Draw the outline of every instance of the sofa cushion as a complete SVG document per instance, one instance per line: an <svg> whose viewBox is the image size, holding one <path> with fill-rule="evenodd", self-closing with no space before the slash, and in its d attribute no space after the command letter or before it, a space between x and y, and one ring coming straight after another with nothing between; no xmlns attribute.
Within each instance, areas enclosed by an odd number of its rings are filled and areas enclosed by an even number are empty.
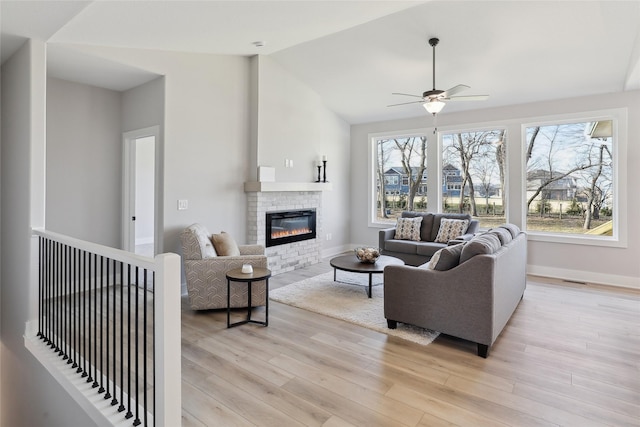
<svg viewBox="0 0 640 427"><path fill-rule="evenodd" d="M466 262L468 260L477 255L486 254L493 254L501 248L501 243L497 236L489 233L485 233L470 240L464 246L460 258L460 263Z"/></svg>
<svg viewBox="0 0 640 427"><path fill-rule="evenodd" d="M394 239L401 240L405 240L420 241L420 230L423 217L419 216L414 218L398 218L396 228Z"/></svg>
<svg viewBox="0 0 640 427"><path fill-rule="evenodd" d="M415 242L403 240L387 240L385 243L385 251L404 253L411 254L416 254L417 246L418 246Z"/></svg>
<svg viewBox="0 0 640 427"><path fill-rule="evenodd" d="M432 257L436 252L446 246L446 244L431 242L424 242L415 242L416 250L417 255L428 257Z"/></svg>
<svg viewBox="0 0 640 427"><path fill-rule="evenodd" d="M513 239L514 238L520 233L520 230L518 226L514 224L510 223L506 223L501 225L500 224L499 228L503 228L508 230L511 234Z"/></svg>
<svg viewBox="0 0 640 427"><path fill-rule="evenodd" d="M433 223L434 216L432 213L428 212L403 211L401 215L404 218L408 218L423 217L422 221L420 235L420 241L433 241L433 237L431 235L431 231Z"/></svg>
<svg viewBox="0 0 640 427"><path fill-rule="evenodd" d="M451 240L465 233L467 229L469 224L469 220L452 219L444 218L440 221L440 226L436 238L433 240L438 243L446 243Z"/></svg>
<svg viewBox="0 0 640 427"><path fill-rule="evenodd" d="M240 256L240 252L239 248L237 244L231 235L223 231L219 234L213 234L211 238L216 251L220 256Z"/></svg>
<svg viewBox="0 0 640 427"><path fill-rule="evenodd" d="M497 236L501 243L501 245L504 245L508 243L513 240L513 238L509 230L499 227L498 228L494 228L490 230L487 232Z"/></svg>
<svg viewBox="0 0 640 427"><path fill-rule="evenodd" d="M459 265L460 257L465 243L449 246L448 246L437 251L428 263L424 264L427 269L442 271L446 271Z"/></svg>

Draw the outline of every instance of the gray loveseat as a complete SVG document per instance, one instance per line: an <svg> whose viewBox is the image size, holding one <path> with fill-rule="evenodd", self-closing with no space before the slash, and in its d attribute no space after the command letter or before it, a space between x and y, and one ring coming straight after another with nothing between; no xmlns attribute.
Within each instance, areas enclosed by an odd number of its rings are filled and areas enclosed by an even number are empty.
<svg viewBox="0 0 640 427"><path fill-rule="evenodd" d="M389 328L395 329L398 322L419 326L477 343L478 356L487 357L490 348L510 318L523 296L526 284L527 243L525 234L512 224L506 224L463 243L446 247L428 263L418 267L410 266L387 266L384 271L384 313Z"/></svg>
<svg viewBox="0 0 640 427"><path fill-rule="evenodd" d="M470 240L478 230L479 224L478 220L474 220L469 214L443 213L415 212L403 211L400 218L411 218L422 217L420 229L420 240L416 241L412 240L395 238L396 231L396 227L380 230L379 233L379 247L382 255L387 255L402 259L406 264L416 266L420 265L426 262L440 249L448 245L448 242L440 243L434 242L438 233L443 218L463 220L468 220L469 224L463 235L455 236L455 240Z"/></svg>

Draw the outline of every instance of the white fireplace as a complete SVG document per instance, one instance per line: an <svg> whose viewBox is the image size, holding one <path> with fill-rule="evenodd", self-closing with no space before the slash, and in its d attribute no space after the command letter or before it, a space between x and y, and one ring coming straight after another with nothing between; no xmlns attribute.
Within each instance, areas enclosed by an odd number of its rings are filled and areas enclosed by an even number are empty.
<svg viewBox="0 0 640 427"><path fill-rule="evenodd" d="M266 246L266 234L267 230L266 217L268 212L290 211L297 210L315 210L315 220L316 238L288 243L275 246L266 247L266 252L269 267L274 275L318 263L321 258L322 243L320 239L322 235L322 191L331 189L327 183L287 183L265 182L249 182L244 184L247 197L247 242L251 244L259 244Z"/></svg>

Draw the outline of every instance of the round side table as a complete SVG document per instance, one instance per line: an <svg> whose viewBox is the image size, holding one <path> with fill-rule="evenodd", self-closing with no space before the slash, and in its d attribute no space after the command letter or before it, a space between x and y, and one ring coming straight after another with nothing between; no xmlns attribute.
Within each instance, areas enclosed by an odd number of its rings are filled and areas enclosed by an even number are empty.
<svg viewBox="0 0 640 427"><path fill-rule="evenodd" d="M253 273L243 273L241 268L231 270L226 273L227 283L227 328L229 328L248 323L254 323L266 326L268 326L269 290L269 279L271 275L271 271L269 269L257 267L253 267ZM248 300L247 319L234 323L230 323L230 314L231 310L230 297L231 293L230 288L231 281L247 283L248 289ZM265 282L266 290L265 321L259 321L251 319L251 312L252 306L251 302L252 290L252 283L264 280Z"/></svg>

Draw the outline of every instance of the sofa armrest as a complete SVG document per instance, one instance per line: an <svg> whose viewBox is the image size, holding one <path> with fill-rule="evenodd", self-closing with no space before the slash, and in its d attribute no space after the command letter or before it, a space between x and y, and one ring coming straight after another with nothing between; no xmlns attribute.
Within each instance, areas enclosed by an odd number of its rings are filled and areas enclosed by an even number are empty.
<svg viewBox="0 0 640 427"><path fill-rule="evenodd" d="M472 259L450 270L444 271L429 270L421 267L403 266L387 266L384 271L384 316L388 319L424 327L480 343L491 344L493 327L492 314L494 305L493 278L493 267L494 259L487 255L478 255Z"/></svg>
<svg viewBox="0 0 640 427"><path fill-rule="evenodd" d="M252 245L239 245L240 254L243 255L264 255L265 251L265 250L264 246L256 244Z"/></svg>
<svg viewBox="0 0 640 427"><path fill-rule="evenodd" d="M381 250L385 248L385 241L387 240L391 240L394 238L396 229L394 226L393 228L383 229L379 230L379 247Z"/></svg>

